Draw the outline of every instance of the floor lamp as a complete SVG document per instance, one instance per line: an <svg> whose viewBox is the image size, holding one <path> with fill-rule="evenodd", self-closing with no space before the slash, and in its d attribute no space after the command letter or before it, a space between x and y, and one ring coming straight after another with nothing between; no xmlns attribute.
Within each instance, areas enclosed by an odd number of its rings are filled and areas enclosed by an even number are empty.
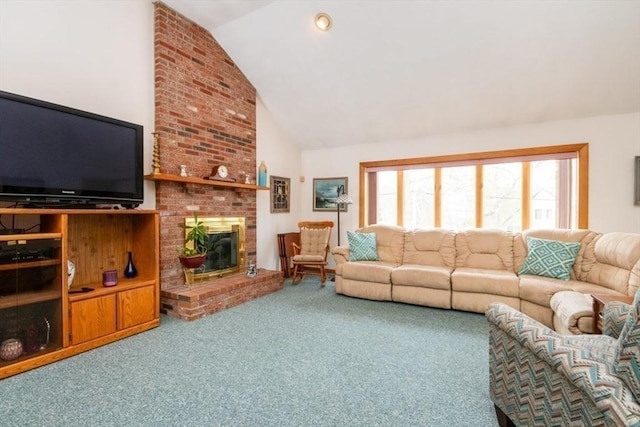
<svg viewBox="0 0 640 427"><path fill-rule="evenodd" d="M353 203L353 201L349 195L345 194L345 190L344 185L340 185L337 189L337 196L336 200L337 210L337 232L338 234L337 239L337 243L340 247L340 204L344 204L348 205Z"/></svg>
<svg viewBox="0 0 640 427"><path fill-rule="evenodd" d="M336 207L337 205L337 234L338 232L337 241L337 245L340 246L340 205L344 203L348 205L353 203L353 201L349 195L345 194L345 190L344 185L340 185L337 190ZM335 281L335 274L331 279L331 281Z"/></svg>

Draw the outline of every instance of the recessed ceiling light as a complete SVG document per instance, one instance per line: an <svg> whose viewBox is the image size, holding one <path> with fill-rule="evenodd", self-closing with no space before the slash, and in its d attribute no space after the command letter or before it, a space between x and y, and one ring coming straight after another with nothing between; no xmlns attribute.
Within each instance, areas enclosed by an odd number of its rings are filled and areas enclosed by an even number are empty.
<svg viewBox="0 0 640 427"><path fill-rule="evenodd" d="M331 28L332 24L332 20L330 16L328 14L324 13L318 13L315 17L314 21L317 28L323 31L327 31Z"/></svg>

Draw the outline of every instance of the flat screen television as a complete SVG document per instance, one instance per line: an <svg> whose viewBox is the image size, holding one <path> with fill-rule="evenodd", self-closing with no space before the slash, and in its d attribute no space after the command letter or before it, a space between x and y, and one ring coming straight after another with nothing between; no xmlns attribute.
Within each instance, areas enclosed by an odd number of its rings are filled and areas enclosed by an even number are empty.
<svg viewBox="0 0 640 427"><path fill-rule="evenodd" d="M125 207L134 207L143 202L143 126L11 93L0 91L0 200L27 206L58 206L87 207L103 204L120 204Z"/></svg>

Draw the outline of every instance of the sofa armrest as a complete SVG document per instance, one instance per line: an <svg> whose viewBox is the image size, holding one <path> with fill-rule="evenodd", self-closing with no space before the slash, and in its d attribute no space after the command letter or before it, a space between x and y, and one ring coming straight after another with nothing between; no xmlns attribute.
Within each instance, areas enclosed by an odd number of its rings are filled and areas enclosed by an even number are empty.
<svg viewBox="0 0 640 427"><path fill-rule="evenodd" d="M527 383L531 389L526 392L534 394L545 389L550 384L565 384L563 392L568 393L567 387L574 387L589 401L588 406L592 406L609 418L640 423L640 407L624 382L615 374L616 340L606 335L561 335L526 315L502 303L494 303L489 305L485 314L490 324L490 363L508 363L500 359L501 353L508 349L518 352L515 360L529 367L518 374L526 376ZM505 376L514 375L503 365L495 367L490 366L490 371ZM511 383L518 384L524 378L511 378ZM548 389L544 392L556 393L561 391ZM491 378L491 384L496 384L496 378ZM539 367L533 368L540 362L545 362ZM517 394L523 390L517 390L512 392ZM537 374L542 370L545 375ZM555 379L549 377L558 375Z"/></svg>
<svg viewBox="0 0 640 427"><path fill-rule="evenodd" d="M345 263L349 261L349 246L336 246L331 249L331 252L334 258L336 265Z"/></svg>
<svg viewBox="0 0 640 427"><path fill-rule="evenodd" d="M624 326L627 316L631 309L631 305L618 301L613 301L606 304L603 310L603 334L607 335L614 338L618 338Z"/></svg>
<svg viewBox="0 0 640 427"><path fill-rule="evenodd" d="M570 378L576 375L572 370L577 360L583 360L587 359L603 363L614 362L615 350L617 343L615 339L602 335L562 335L532 318L503 303L494 303L489 305L486 314L487 319L540 358ZM567 364L568 355L571 363Z"/></svg>

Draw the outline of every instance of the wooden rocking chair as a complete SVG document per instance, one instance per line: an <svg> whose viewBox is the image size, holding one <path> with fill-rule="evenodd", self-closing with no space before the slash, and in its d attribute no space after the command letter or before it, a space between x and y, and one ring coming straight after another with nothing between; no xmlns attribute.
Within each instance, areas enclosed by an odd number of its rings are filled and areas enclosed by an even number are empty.
<svg viewBox="0 0 640 427"><path fill-rule="evenodd" d="M329 241L334 223L331 221L303 221L298 223L300 230L300 244L292 243L293 251L292 263L294 267L292 278L292 284L297 284L298 273L302 275L301 280L304 276L305 266L315 267L319 268L320 275L322 286L325 286L326 276L325 268L327 264L327 258L329 251Z"/></svg>

